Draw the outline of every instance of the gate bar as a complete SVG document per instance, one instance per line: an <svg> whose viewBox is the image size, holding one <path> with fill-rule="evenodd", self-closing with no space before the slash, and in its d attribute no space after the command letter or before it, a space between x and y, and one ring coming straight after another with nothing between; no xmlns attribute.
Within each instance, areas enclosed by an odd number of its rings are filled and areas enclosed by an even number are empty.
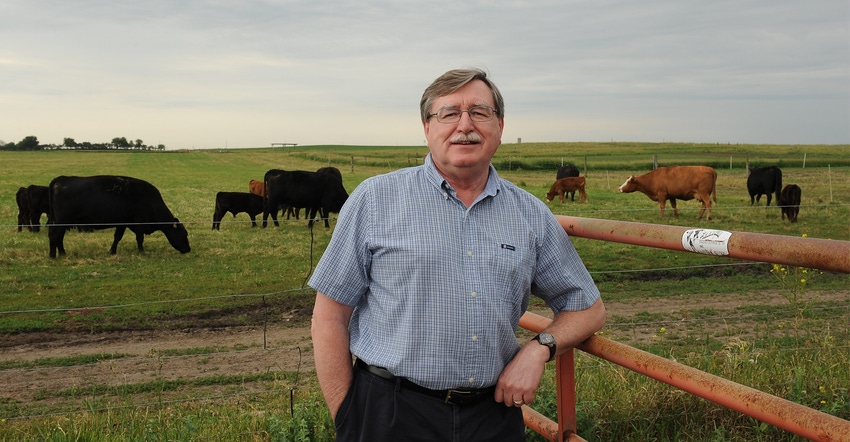
<svg viewBox="0 0 850 442"><path fill-rule="evenodd" d="M850 273L850 241L742 232L733 232L709 229L696 229L685 227L558 215L555 216L568 234L579 237L673 250L686 251L744 259L752 261L782 264L846 273ZM689 237L699 242L701 238L712 238L704 249L686 249L683 244Z"/></svg>

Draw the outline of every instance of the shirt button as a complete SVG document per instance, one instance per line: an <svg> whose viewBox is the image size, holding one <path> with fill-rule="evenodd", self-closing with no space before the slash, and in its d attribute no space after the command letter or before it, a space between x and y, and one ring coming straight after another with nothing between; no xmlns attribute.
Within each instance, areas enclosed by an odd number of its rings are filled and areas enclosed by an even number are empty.
<svg viewBox="0 0 850 442"><path fill-rule="evenodd" d="M472 336L472 340L473 342L477 342L478 339L477 336Z"/></svg>
<svg viewBox="0 0 850 442"><path fill-rule="evenodd" d="M475 380L474 377L470 377L472 378L469 378L469 383L472 384L473 384Z"/></svg>
<svg viewBox="0 0 850 442"><path fill-rule="evenodd" d="M476 298L477 296L477 292L472 292L471 295L472 298Z"/></svg>
<svg viewBox="0 0 850 442"><path fill-rule="evenodd" d="M471 251L469 251L468 250L467 255L471 257L472 255L473 257L473 252Z"/></svg>

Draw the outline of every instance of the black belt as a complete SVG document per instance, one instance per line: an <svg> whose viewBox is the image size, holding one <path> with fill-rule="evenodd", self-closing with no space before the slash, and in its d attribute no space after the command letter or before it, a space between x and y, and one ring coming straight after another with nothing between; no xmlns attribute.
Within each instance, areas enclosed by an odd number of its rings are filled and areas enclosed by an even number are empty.
<svg viewBox="0 0 850 442"><path fill-rule="evenodd" d="M355 363L355 367L362 369L378 377L389 381L396 382L403 388L443 400L445 404L454 405L465 405L473 403L487 397L493 398L495 387L491 387L480 389L458 389L434 390L423 387L403 377L397 377L384 368L370 365L366 363L358 358Z"/></svg>

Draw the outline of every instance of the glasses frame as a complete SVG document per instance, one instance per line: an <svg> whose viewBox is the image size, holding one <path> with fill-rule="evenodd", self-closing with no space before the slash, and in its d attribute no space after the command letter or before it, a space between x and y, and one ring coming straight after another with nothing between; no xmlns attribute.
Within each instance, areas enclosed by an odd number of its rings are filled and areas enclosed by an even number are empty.
<svg viewBox="0 0 850 442"><path fill-rule="evenodd" d="M499 114L498 110L488 105L475 105L465 110L453 107L446 107L442 108L436 112L427 115L428 119L432 117L437 117L436 120L442 124L452 124L460 121L463 113L467 113L469 116L471 121L476 122L487 122L491 121ZM441 111L446 109L457 110L458 112L457 120L447 121L442 120L438 115ZM486 109L491 112L491 116L485 120L475 120L470 112L476 109Z"/></svg>

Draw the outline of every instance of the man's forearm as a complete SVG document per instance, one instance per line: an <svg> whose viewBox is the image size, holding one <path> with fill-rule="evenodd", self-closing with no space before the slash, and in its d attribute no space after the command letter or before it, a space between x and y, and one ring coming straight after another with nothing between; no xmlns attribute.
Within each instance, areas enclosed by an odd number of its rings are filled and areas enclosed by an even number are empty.
<svg viewBox="0 0 850 442"><path fill-rule="evenodd" d="M315 367L320 386L332 416L335 417L353 379L352 358L349 347L349 336L348 325L351 309L336 303L322 294L317 294L317 300L314 309L311 331L313 340Z"/></svg>

